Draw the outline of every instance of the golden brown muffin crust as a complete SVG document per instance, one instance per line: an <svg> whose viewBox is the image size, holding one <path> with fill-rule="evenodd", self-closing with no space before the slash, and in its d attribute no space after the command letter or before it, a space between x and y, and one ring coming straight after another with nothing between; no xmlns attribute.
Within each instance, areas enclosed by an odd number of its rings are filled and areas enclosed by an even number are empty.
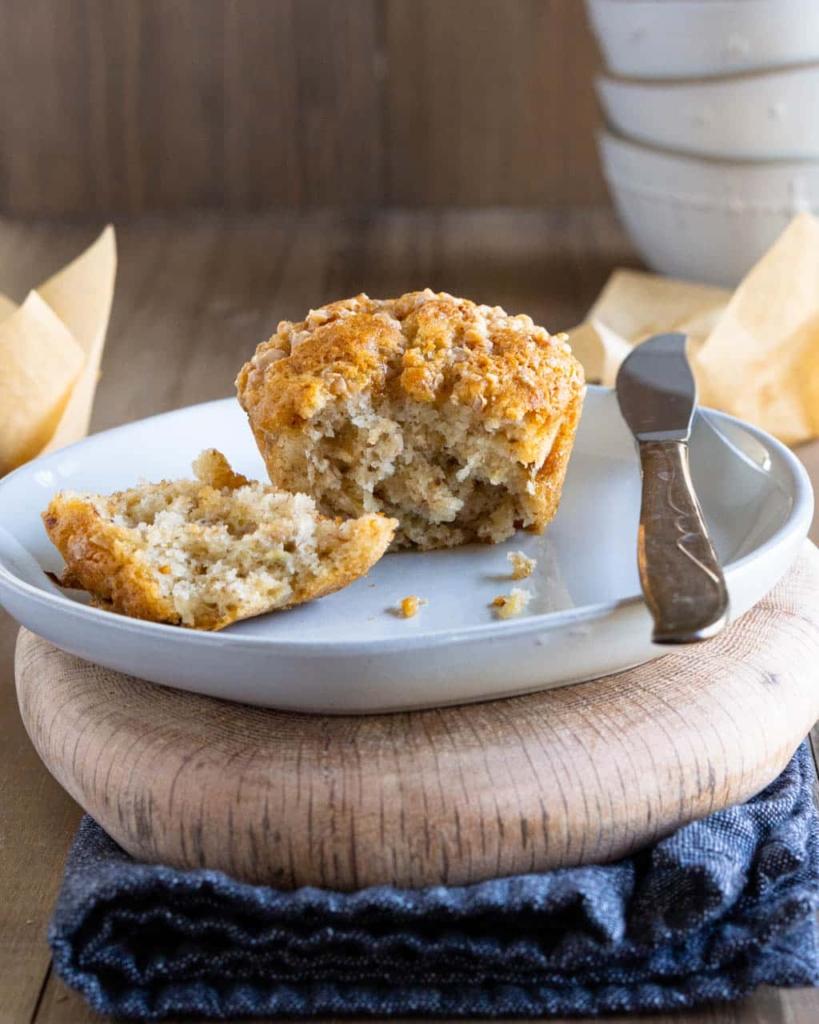
<svg viewBox="0 0 819 1024"><path fill-rule="evenodd" d="M525 315L509 316L499 307L490 307L428 290L379 301L363 294L313 310L302 322L281 321L275 334L241 370L236 383L241 404L253 413L254 425L269 432L308 420L334 399L367 388L377 395L387 387L394 398L403 394L415 401L429 403L448 401L482 411L483 418L501 423L526 423L533 428L547 426L562 414L583 386L583 374L563 335L552 336Z"/></svg>

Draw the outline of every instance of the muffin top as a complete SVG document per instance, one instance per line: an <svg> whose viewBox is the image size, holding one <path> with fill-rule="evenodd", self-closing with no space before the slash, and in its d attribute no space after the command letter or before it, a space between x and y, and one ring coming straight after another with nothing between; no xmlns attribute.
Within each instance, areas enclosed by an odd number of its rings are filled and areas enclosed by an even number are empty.
<svg viewBox="0 0 819 1024"><path fill-rule="evenodd" d="M320 412L326 405L364 391L424 403L450 402L473 408L485 421L500 424L535 422L542 426L560 416L583 388L583 372L563 335L553 336L525 315L510 316L503 310L426 289L393 299L375 300L364 294L322 306L297 323L283 320L270 340L259 345L253 358L241 370L236 382L241 404L268 430L297 427Z"/></svg>

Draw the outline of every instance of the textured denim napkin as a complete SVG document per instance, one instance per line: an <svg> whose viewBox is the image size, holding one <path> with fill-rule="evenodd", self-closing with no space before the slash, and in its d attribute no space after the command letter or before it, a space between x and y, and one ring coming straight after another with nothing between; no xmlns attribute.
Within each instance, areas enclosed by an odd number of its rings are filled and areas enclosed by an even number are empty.
<svg viewBox="0 0 819 1024"><path fill-rule="evenodd" d="M540 1016L665 1009L739 997L759 984L804 985L817 984L817 932L814 914L819 884L819 827L812 797L814 770L808 745L803 743L782 775L754 799L683 828L652 848L616 863L501 879L459 888L437 887L414 891L380 887L349 894L310 889L287 893L239 883L216 871L182 871L134 862L89 819L84 819L70 857L50 932L56 969L101 1012L144 1019L189 1013L231 1019L253 1015Z"/></svg>

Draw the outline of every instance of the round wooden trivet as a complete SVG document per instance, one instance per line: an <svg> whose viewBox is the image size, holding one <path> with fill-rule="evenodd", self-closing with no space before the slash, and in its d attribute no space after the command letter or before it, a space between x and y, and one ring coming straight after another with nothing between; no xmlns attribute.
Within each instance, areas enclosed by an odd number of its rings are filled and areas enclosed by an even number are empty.
<svg viewBox="0 0 819 1024"><path fill-rule="evenodd" d="M22 717L38 752L55 777L116 841L137 858L183 866L220 868L240 878L286 888L306 884L348 889L382 882L412 886L458 882L617 858L689 821L749 796L775 777L819 716L819 552L808 546L794 569L772 594L721 637L630 671L592 682L522 697L457 707L369 717L328 717L274 712L166 689L85 663L22 629L17 648L17 688Z"/></svg>

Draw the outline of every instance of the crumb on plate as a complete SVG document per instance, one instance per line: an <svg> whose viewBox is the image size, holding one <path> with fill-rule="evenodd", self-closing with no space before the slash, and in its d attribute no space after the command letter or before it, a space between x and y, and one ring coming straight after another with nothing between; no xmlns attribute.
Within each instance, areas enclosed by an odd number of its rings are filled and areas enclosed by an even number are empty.
<svg viewBox="0 0 819 1024"><path fill-rule="evenodd" d="M404 618L410 618L415 616L419 610L421 606L427 604L427 600L414 595L408 595L401 600L398 607L398 614Z"/></svg>
<svg viewBox="0 0 819 1024"><path fill-rule="evenodd" d="M492 606L496 611L496 616L502 619L507 619L520 614L526 608L532 596L529 592L519 588L513 588L509 595L499 595L494 598L492 602Z"/></svg>
<svg viewBox="0 0 819 1024"><path fill-rule="evenodd" d="M521 551L514 551L507 554L507 560L512 564L512 578L518 580L531 576L537 564L536 560L527 556Z"/></svg>

